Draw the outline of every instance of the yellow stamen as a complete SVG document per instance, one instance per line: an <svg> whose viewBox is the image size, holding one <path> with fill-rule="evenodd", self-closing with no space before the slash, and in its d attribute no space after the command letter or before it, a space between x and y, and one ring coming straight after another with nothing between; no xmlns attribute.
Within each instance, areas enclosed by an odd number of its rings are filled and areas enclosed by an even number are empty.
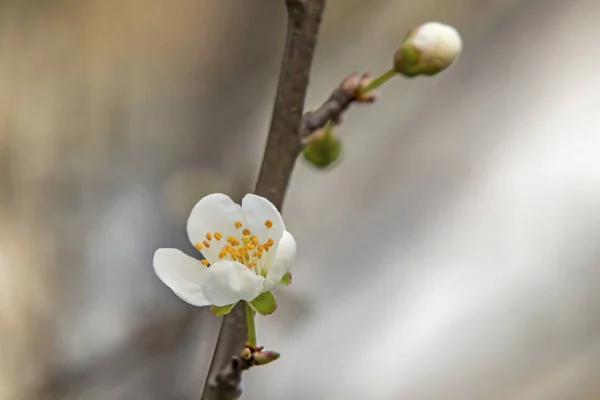
<svg viewBox="0 0 600 400"><path fill-rule="evenodd" d="M263 258L262 257L262 253L259 251L255 251L253 255L255 257L259 259Z"/></svg>
<svg viewBox="0 0 600 400"><path fill-rule="evenodd" d="M252 244L257 245L259 244L259 241L257 236L251 236L250 239Z"/></svg>
<svg viewBox="0 0 600 400"><path fill-rule="evenodd" d="M267 244L264 245L264 249L267 253L269 250L269 245Z"/></svg>
<svg viewBox="0 0 600 400"><path fill-rule="evenodd" d="M206 266L210 266L208 265L210 264L208 260L204 259L203 259L199 261L201 262L201 263Z"/></svg>
<svg viewBox="0 0 600 400"><path fill-rule="evenodd" d="M220 259L222 259L226 257L228 253L228 252L224 249L220 251L218 256L219 256Z"/></svg>
<svg viewBox="0 0 600 400"><path fill-rule="evenodd" d="M234 223L237 230L238 229L242 227L242 222L238 221L234 221L236 222Z"/></svg>
<svg viewBox="0 0 600 400"><path fill-rule="evenodd" d="M202 251L203 245L199 242L198 242L195 244L195 248L200 251L201 249Z"/></svg>
<svg viewBox="0 0 600 400"><path fill-rule="evenodd" d="M274 240L271 238L270 237L267 241L267 243L269 246L273 246L274 244Z"/></svg>
<svg viewBox="0 0 600 400"><path fill-rule="evenodd" d="M205 240L205 241L202 242L203 244L206 248L210 248L210 246L209 242Z"/></svg>
<svg viewBox="0 0 600 400"><path fill-rule="evenodd" d="M218 232L216 232L215 231L214 236L217 241L220 241L222 237L222 234Z"/></svg>
<svg viewBox="0 0 600 400"><path fill-rule="evenodd" d="M207 240L210 240L208 241L212 240L212 234L210 233L206 233L206 236Z"/></svg>
<svg viewBox="0 0 600 400"><path fill-rule="evenodd" d="M253 268L258 264L255 262L251 262L248 264L248 268Z"/></svg>
<svg viewBox="0 0 600 400"><path fill-rule="evenodd" d="M269 230L273 225L272 221L268 220L267 219L264 223L264 224Z"/></svg>
<svg viewBox="0 0 600 400"><path fill-rule="evenodd" d="M250 242L250 238L248 236L244 236L243 235L242 240L244 244L248 244Z"/></svg>
<svg viewBox="0 0 600 400"><path fill-rule="evenodd" d="M250 230L246 228L246 230L245 228L242 232L243 235L247 236L251 234L251 231Z"/></svg>

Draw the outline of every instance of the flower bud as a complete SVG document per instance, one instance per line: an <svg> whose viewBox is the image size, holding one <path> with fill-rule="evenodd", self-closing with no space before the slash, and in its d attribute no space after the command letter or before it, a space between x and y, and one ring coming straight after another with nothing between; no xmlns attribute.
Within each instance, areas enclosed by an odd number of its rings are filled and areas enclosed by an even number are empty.
<svg viewBox="0 0 600 400"><path fill-rule="evenodd" d="M280 357L280 354L276 352L272 351L260 351L262 352L258 352L253 355L255 364L258 365L265 365L270 363L276 360Z"/></svg>
<svg viewBox="0 0 600 400"><path fill-rule="evenodd" d="M332 166L332 164L338 160L341 154L341 140L335 136L332 130L326 127L311 134L308 138L305 146L302 152L303 158L318 168L326 168Z"/></svg>
<svg viewBox="0 0 600 400"><path fill-rule="evenodd" d="M437 22L429 22L413 28L408 33L399 49L396 52L394 56L394 69L395 71L408 77L412 77L420 75L425 75L429 76L437 74L450 66L455 61L462 51L462 40L456 29L450 26Z"/></svg>

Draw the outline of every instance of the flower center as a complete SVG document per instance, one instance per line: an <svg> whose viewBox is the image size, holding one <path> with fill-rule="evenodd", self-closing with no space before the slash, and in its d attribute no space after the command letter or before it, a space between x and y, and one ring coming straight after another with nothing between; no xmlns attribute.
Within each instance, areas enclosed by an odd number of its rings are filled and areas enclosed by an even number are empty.
<svg viewBox="0 0 600 400"><path fill-rule="evenodd" d="M221 247L218 253L219 259L238 262L253 270L258 274L262 274L266 272L266 263L267 253L274 244L274 240L269 237L264 243L260 243L258 237L252 234L251 230L247 228L243 228L243 223L235 220L234 225L236 229L241 235L231 236L226 237L223 244L221 241L223 238L222 234L218 232L207 232L205 236L206 240L195 244L196 249L200 251L204 248L210 248L212 245ZM273 225L272 221L267 220L263 222L267 229L270 229ZM200 260L206 266L210 266L210 263L206 260Z"/></svg>

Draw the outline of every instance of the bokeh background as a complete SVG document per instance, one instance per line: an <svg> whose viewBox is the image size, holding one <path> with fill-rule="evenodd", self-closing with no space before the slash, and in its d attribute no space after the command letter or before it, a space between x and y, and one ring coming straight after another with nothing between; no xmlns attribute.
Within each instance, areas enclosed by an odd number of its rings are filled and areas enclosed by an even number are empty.
<svg viewBox="0 0 600 400"><path fill-rule="evenodd" d="M259 319L259 341L284 355L275 365L250 371L244 378L245 399L592 400L600 398L600 113L600 23L600 2L593 0L329 0L312 73L307 108L315 108L341 79L352 71L381 72L389 67L392 53L410 26L434 19L455 25L464 36L465 50L460 62L436 78L393 81L383 88L377 106L352 108L339 131L344 140L344 161L331 171L316 171L299 161L283 214L301 249L292 286L277 292L280 308L274 316ZM266 137L284 39L285 17L283 1L249 0L1 0L0 5L0 400L198 399L219 327L218 319L177 299L154 275L150 261L157 247L178 247L194 254L184 231L188 211L202 195L219 190L237 198L252 190Z"/></svg>

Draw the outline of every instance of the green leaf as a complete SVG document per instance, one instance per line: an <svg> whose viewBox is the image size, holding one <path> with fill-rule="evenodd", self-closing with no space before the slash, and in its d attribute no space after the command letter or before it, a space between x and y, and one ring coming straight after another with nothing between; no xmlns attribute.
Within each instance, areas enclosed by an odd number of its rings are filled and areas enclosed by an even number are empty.
<svg viewBox="0 0 600 400"><path fill-rule="evenodd" d="M290 272L287 272L281 279L279 284L286 285L286 286L291 284L292 282L292 276Z"/></svg>
<svg viewBox="0 0 600 400"><path fill-rule="evenodd" d="M235 305L235 303L233 304L222 306L216 306L212 305L210 309L212 314L216 316L220 316L228 314L232 309Z"/></svg>
<svg viewBox="0 0 600 400"><path fill-rule="evenodd" d="M275 297L272 292L268 291L262 293L252 301L249 303L250 307L258 313L262 315L268 315L273 313L276 309L277 305Z"/></svg>

